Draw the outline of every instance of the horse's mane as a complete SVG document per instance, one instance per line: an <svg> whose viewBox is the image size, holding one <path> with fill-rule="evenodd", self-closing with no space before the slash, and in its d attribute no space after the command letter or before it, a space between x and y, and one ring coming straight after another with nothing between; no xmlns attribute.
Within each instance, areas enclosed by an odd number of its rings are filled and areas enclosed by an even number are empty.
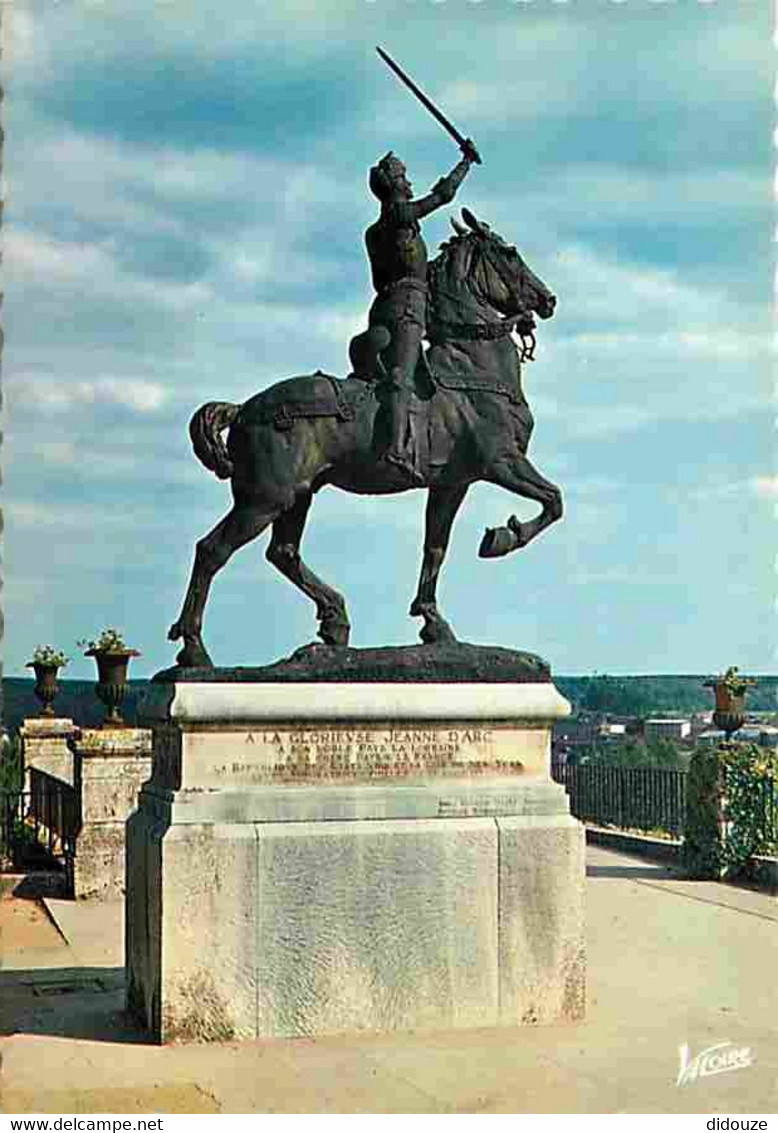
<svg viewBox="0 0 778 1133"><path fill-rule="evenodd" d="M467 232L456 234L439 244L439 253L428 263L427 276L430 289L431 297L435 296L440 281L443 277L460 258L459 271L462 280L467 279L472 272L473 256L479 249L480 243L475 237L475 233ZM472 253L468 258L467 252Z"/></svg>
<svg viewBox="0 0 778 1133"><path fill-rule="evenodd" d="M474 233L468 232L460 234L456 234L440 243L438 255L429 262L429 269L434 272L439 271L448 265L450 261L458 255L463 249L467 250L465 246L475 246Z"/></svg>

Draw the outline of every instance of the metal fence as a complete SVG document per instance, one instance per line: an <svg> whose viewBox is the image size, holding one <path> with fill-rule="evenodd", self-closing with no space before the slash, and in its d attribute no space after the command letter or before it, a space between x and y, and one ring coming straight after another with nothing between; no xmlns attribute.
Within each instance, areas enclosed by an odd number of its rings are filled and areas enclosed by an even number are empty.
<svg viewBox="0 0 778 1133"><path fill-rule="evenodd" d="M684 821L686 772L654 767L627 768L586 764L576 765L552 763L551 776L566 787L570 800L571 812L578 820L644 831L656 830L678 837L682 834Z"/></svg>
<svg viewBox="0 0 778 1133"><path fill-rule="evenodd" d="M30 769L30 791L7 790L0 792L0 861L14 869L59 868L66 872L66 891L73 893L73 870L77 837L80 826L80 799L73 786L35 769Z"/></svg>

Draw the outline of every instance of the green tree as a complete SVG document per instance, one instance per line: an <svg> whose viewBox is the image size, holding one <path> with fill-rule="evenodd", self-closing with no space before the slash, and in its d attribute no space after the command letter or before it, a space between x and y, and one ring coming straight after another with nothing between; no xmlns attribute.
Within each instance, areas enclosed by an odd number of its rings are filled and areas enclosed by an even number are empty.
<svg viewBox="0 0 778 1133"><path fill-rule="evenodd" d="M21 791L23 783L22 750L21 738L17 735L11 740L6 740L0 748L0 792L6 792Z"/></svg>
<svg viewBox="0 0 778 1133"><path fill-rule="evenodd" d="M648 714L651 710L650 702L645 692L638 684L606 675L595 675L587 680L581 696L581 709L597 713L636 716Z"/></svg>
<svg viewBox="0 0 778 1133"><path fill-rule="evenodd" d="M659 738L650 741L645 744L645 762L652 766L679 769L685 764L681 752L677 745L672 740Z"/></svg>

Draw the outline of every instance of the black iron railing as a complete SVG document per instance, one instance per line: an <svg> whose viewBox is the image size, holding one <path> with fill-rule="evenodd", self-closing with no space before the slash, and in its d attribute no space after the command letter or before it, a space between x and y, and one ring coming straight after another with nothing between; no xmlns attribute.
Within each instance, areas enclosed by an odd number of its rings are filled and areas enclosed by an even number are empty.
<svg viewBox="0 0 778 1133"><path fill-rule="evenodd" d="M552 763L552 777L567 788L572 814L581 821L643 831L657 831L680 837L684 825L686 771L652 767L631 768L601 766L589 764L575 765Z"/></svg>
<svg viewBox="0 0 778 1133"><path fill-rule="evenodd" d="M80 824L80 798L73 786L44 772L30 768L30 816L39 831L39 840L45 844L48 852L54 856L75 857L76 840Z"/></svg>
<svg viewBox="0 0 778 1133"><path fill-rule="evenodd" d="M72 893L73 871L77 837L80 827L80 800L73 786L33 768L30 772L30 791L8 790L0 791L0 864L17 870L63 868L67 876L66 890Z"/></svg>

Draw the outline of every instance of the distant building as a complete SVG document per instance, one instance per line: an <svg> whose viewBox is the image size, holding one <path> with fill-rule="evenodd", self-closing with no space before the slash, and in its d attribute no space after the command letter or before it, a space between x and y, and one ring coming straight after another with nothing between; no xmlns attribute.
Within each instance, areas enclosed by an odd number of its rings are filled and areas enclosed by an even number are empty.
<svg viewBox="0 0 778 1133"><path fill-rule="evenodd" d="M625 723L611 722L606 722L600 725L599 732L600 736L609 737L624 737L627 733L627 726Z"/></svg>
<svg viewBox="0 0 778 1133"><path fill-rule="evenodd" d="M599 734L598 725L592 720L579 717L571 717L554 723L553 730L553 737L555 741L567 744L591 744L595 742Z"/></svg>
<svg viewBox="0 0 778 1133"><path fill-rule="evenodd" d="M700 733L697 737L697 743L704 746L715 746L721 743L726 737L723 731L714 729L710 729Z"/></svg>
<svg viewBox="0 0 778 1133"><path fill-rule="evenodd" d="M733 733L732 737L736 742L753 743L765 748L778 749L778 728L765 726L758 727L745 725ZM697 743L704 745L716 745L722 742L726 737L722 730L710 729L697 736Z"/></svg>
<svg viewBox="0 0 778 1133"><path fill-rule="evenodd" d="M754 743L760 746L774 749L778 748L778 728L761 725L750 725L747 723L733 734L735 739L742 742Z"/></svg>
<svg viewBox="0 0 778 1133"><path fill-rule="evenodd" d="M647 742L654 740L672 740L679 741L688 738L691 733L691 724L688 718L653 718L645 720L644 729L644 735Z"/></svg>

